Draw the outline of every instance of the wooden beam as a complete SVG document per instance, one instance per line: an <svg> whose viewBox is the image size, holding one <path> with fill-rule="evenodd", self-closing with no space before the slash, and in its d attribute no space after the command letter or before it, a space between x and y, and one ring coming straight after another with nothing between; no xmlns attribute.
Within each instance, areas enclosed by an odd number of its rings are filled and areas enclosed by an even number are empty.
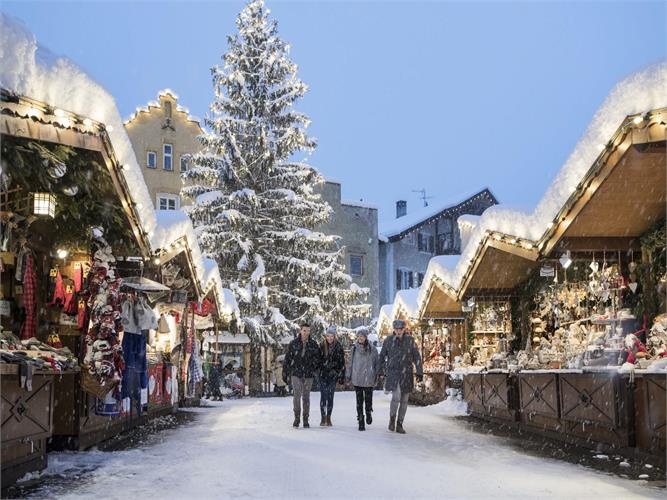
<svg viewBox="0 0 667 500"><path fill-rule="evenodd" d="M588 251L600 251L605 250L610 251L614 250L626 251L631 249L639 251L641 248L639 238L633 237L564 237L553 251L558 253L566 250L587 252Z"/></svg>

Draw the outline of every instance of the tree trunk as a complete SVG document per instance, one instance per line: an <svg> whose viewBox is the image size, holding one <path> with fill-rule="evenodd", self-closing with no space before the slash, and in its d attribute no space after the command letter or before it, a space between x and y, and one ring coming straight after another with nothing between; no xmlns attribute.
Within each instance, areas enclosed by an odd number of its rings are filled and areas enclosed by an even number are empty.
<svg viewBox="0 0 667 500"><path fill-rule="evenodd" d="M261 346L257 341L251 340L250 347L250 379L248 384L249 388L249 392L251 396L255 396L261 394L262 390L262 373L261 350Z"/></svg>

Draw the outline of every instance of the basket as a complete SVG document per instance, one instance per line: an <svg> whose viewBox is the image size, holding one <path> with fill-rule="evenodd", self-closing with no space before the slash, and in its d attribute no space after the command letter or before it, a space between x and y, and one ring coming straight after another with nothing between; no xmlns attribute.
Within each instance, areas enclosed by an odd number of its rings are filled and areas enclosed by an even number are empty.
<svg viewBox="0 0 667 500"><path fill-rule="evenodd" d="M118 385L119 381L117 380L109 380L102 386L95 376L89 373L88 369L84 366L81 372L81 386L84 391L93 395L101 399L104 399L106 395Z"/></svg>

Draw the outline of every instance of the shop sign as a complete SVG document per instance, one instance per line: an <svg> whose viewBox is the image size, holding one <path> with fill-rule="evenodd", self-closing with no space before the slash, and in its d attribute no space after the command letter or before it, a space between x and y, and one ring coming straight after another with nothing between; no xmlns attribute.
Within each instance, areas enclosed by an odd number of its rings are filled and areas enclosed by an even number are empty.
<svg viewBox="0 0 667 500"><path fill-rule="evenodd" d="M540 276L543 277L554 277L555 273L555 269L553 265L543 265L540 270Z"/></svg>

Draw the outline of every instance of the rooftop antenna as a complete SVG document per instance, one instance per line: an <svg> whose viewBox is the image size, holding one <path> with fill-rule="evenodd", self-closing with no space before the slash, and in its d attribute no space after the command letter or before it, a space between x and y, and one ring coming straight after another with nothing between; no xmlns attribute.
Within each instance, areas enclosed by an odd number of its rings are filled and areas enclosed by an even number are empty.
<svg viewBox="0 0 667 500"><path fill-rule="evenodd" d="M423 206L425 207L429 206L428 201L428 200L434 198L431 196L427 196L426 194L426 190L427 189L423 188L419 190L412 190L412 192L419 193L421 194L420 198L423 202Z"/></svg>

